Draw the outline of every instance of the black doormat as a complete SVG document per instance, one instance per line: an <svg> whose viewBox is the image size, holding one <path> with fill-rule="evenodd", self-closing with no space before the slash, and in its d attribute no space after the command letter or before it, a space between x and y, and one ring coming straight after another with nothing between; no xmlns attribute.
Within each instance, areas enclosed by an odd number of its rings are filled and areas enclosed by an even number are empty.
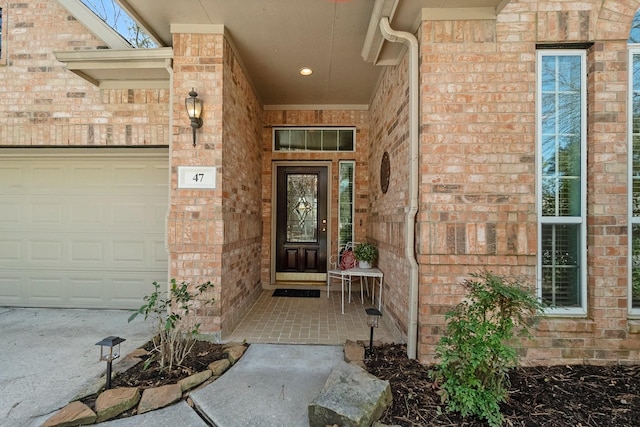
<svg viewBox="0 0 640 427"><path fill-rule="evenodd" d="M293 289L276 289L272 296L275 297L295 297L316 298L320 298L320 290L315 290Z"/></svg>

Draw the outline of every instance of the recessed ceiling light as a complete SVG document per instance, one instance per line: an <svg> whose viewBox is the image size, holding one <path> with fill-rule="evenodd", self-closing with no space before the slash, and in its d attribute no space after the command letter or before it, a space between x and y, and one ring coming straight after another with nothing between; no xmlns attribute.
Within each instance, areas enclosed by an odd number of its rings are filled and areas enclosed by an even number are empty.
<svg viewBox="0 0 640 427"><path fill-rule="evenodd" d="M313 70L307 67L304 67L299 70L300 75L304 76L308 76L312 74L313 72Z"/></svg>

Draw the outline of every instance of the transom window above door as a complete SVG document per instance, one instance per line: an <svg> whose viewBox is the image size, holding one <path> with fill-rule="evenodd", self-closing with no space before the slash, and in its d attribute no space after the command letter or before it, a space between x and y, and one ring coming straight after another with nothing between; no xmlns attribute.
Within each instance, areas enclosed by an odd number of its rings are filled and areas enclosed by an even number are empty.
<svg viewBox="0 0 640 427"><path fill-rule="evenodd" d="M273 127L273 151L329 151L352 152L355 150L355 128L349 127L331 127L327 128L309 127Z"/></svg>

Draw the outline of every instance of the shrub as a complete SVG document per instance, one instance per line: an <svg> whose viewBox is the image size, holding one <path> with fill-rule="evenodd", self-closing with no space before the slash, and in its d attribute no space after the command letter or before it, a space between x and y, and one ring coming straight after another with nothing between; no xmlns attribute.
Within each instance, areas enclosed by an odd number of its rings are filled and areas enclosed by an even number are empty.
<svg viewBox="0 0 640 427"><path fill-rule="evenodd" d="M512 345L517 332L528 335L528 321L534 319L537 311L543 309L543 305L517 282L511 282L489 272L472 274L472 280L466 280L463 284L468 290L468 298L446 315L447 327L436 348L436 354L441 361L430 374L432 378L441 384L441 394L448 411L458 412L463 416L474 415L486 420L490 426L501 426L503 419L499 406L508 396L508 370L517 365L518 357L516 350Z"/></svg>
<svg viewBox="0 0 640 427"><path fill-rule="evenodd" d="M189 315L194 308L194 304L198 297L214 285L209 281L195 287L195 292L190 291L190 285L184 281L178 285L175 279L171 279L171 285L168 292L160 292L158 282L153 282L155 291L149 295L144 297L145 303L134 313L128 318L129 323L140 314L144 314L145 321L151 315L155 317L156 323L156 334L153 339L154 348L153 350L154 356L152 360L157 360L161 370L171 371L173 367L181 365L193 347L199 332L200 325ZM198 300L202 304L207 305L214 302L214 298L207 300Z"/></svg>
<svg viewBox="0 0 640 427"><path fill-rule="evenodd" d="M377 248L373 245L369 243L359 243L353 250L355 256L357 260L372 263L377 257L378 253Z"/></svg>

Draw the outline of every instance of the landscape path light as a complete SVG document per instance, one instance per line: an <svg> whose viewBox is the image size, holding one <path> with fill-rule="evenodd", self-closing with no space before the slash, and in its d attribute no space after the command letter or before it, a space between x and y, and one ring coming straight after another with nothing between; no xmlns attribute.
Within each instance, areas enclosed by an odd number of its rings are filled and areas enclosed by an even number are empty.
<svg viewBox="0 0 640 427"><path fill-rule="evenodd" d="M107 361L107 365L106 382L105 389L111 389L112 361L120 357L120 344L126 340L120 337L114 336L110 336L105 338L96 344L101 346L100 351L100 361Z"/></svg>
<svg viewBox="0 0 640 427"><path fill-rule="evenodd" d="M370 340L369 347L366 352L369 356L373 355L373 342L374 328L379 328L379 320L383 314L378 309L374 308L365 309L367 316L367 323L370 328Z"/></svg>

